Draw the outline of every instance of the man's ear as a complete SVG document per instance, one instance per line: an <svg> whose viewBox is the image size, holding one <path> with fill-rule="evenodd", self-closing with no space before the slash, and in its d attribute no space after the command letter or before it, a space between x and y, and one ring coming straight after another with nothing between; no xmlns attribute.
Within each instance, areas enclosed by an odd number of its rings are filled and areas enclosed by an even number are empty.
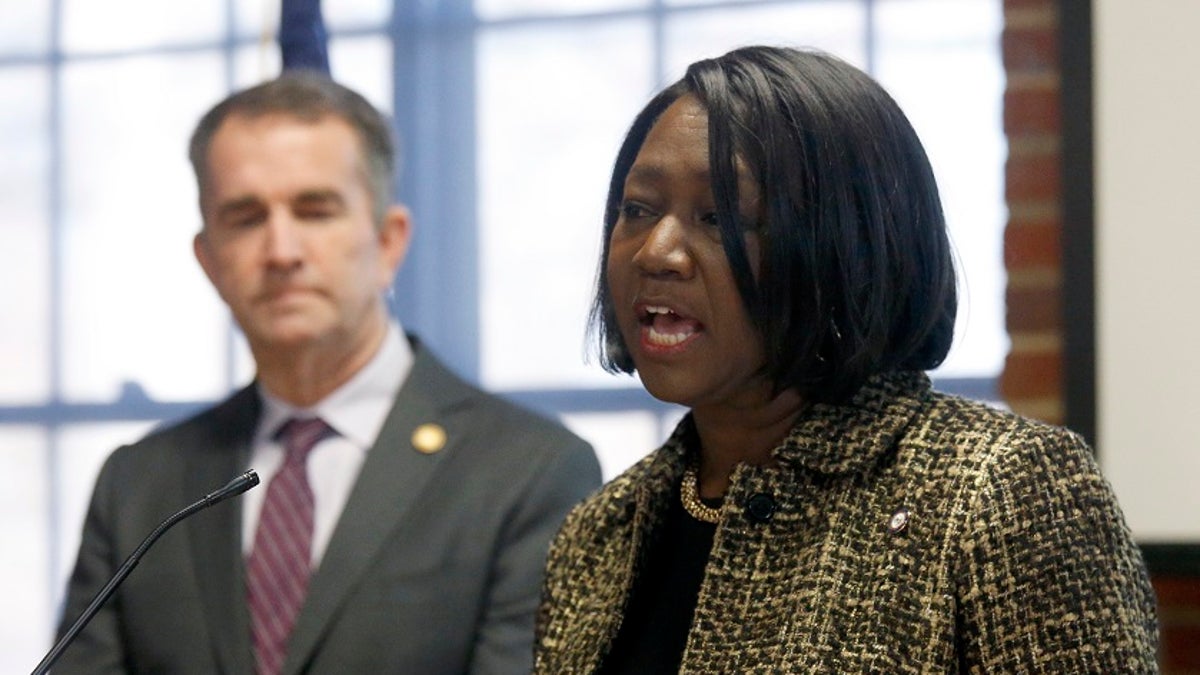
<svg viewBox="0 0 1200 675"><path fill-rule="evenodd" d="M193 251L194 255L210 282L215 286L216 282L213 274L214 270L211 250L203 229L201 229L193 238Z"/></svg>
<svg viewBox="0 0 1200 675"><path fill-rule="evenodd" d="M405 206L397 204L388 208L379 227L379 238L381 257L381 287L385 288L391 285L408 252L412 234L412 219L410 211Z"/></svg>

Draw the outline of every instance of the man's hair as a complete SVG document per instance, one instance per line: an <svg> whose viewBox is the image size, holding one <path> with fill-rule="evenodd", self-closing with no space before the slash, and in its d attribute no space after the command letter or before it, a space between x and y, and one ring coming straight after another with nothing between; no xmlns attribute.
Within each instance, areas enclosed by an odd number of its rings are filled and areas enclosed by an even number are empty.
<svg viewBox="0 0 1200 675"><path fill-rule="evenodd" d="M633 372L634 364L615 322L606 271L611 234L619 216L626 177L649 131L665 109L682 96L693 94L707 111L711 182L722 243L744 304L765 342L765 373L778 391L794 389L810 402L843 402L873 375L892 370L928 370L942 363L952 342L957 303L954 263L935 177L919 138L894 100L869 76L827 53L755 45L691 64L683 78L655 96L636 117L619 151L610 180L604 220L603 250L591 316L591 333L599 342L601 364L611 372ZM762 196L764 217L756 230L762 242L757 278L749 260L738 215L737 160L749 171Z"/></svg>
<svg viewBox="0 0 1200 675"><path fill-rule="evenodd" d="M189 156L201 195L207 189L208 154L214 136L224 121L233 116L253 118L269 115L286 115L302 122L315 123L328 116L333 116L349 124L359 139L367 181L373 197L373 214L377 223L381 223L385 212L392 200L392 181L395 168L395 152L389 124L385 117L361 95L319 73L300 70L286 72L277 78L231 94L206 113L197 124L190 141Z"/></svg>

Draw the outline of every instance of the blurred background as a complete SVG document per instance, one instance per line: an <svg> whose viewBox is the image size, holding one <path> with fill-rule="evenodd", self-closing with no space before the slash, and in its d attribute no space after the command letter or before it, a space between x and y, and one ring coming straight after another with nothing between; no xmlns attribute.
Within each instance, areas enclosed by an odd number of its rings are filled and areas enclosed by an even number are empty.
<svg viewBox="0 0 1200 675"><path fill-rule="evenodd" d="M608 173L625 128L654 91L681 76L687 63L747 43L770 43L826 49L871 73L893 94L921 134L938 177L959 261L963 300L955 348L934 377L939 388L1002 405L1097 436L1095 297L1091 182L1091 87L1080 92L1068 72L1090 79L1091 13L1089 2L1030 0L323 0L332 74L392 115L402 157L397 194L416 216L415 246L396 283L392 307L403 323L470 380L561 419L596 446L609 478L660 443L681 412L647 396L633 378L607 375L589 358L583 332L595 274ZM279 73L279 0L0 0L0 458L0 599L0 671L32 667L48 647L94 475L111 449L222 397L254 376L244 343L192 257L190 239L199 227L195 187L186 159L186 141L198 116L225 94ZM1195 547L1170 548L1163 564L1178 573ZM1171 546L1191 535L1159 532ZM1072 227L1064 215L1080 213L1083 227Z"/></svg>

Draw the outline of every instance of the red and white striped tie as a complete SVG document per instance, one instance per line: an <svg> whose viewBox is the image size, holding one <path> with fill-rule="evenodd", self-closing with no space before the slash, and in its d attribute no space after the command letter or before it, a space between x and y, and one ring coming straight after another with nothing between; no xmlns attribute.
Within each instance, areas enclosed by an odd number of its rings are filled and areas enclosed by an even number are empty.
<svg viewBox="0 0 1200 675"><path fill-rule="evenodd" d="M306 594L310 575L314 510L314 497L307 478L306 465L308 455L317 442L335 432L321 418L289 419L276 435L283 443L286 455L282 466L269 483L263 505L253 547L247 563L247 595L258 675L276 675L282 669L288 639Z"/></svg>

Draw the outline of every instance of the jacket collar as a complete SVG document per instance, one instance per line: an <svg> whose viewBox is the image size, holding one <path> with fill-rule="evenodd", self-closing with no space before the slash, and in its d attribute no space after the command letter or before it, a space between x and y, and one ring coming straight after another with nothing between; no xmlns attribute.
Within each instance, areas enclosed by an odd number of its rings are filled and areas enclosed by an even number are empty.
<svg viewBox="0 0 1200 675"><path fill-rule="evenodd" d="M802 413L788 435L773 452L773 456L782 464L822 474L850 474L864 472L892 447L919 410L925 406L932 390L929 378L920 371L896 371L873 376L848 401L838 404L814 403ZM688 454L697 448L693 421L690 413L680 422L657 454L656 460L647 468L651 483L668 485L682 472Z"/></svg>
<svg viewBox="0 0 1200 675"><path fill-rule="evenodd" d="M860 473L872 466L892 447L916 415L927 403L931 390L930 380L924 373L917 371L901 371L875 375L846 402L839 404L814 404L803 413L784 442L773 453L780 462L824 474L845 474Z"/></svg>

